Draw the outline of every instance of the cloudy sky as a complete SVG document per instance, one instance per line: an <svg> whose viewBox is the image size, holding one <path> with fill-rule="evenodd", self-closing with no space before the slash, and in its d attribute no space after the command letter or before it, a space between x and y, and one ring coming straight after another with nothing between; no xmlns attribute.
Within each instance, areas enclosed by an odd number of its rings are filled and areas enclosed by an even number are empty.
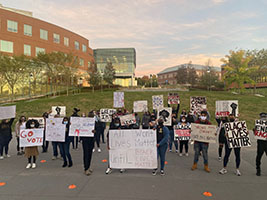
<svg viewBox="0 0 267 200"><path fill-rule="evenodd" d="M34 17L47 21L73 31L89 39L90 47L95 48L132 47L136 48L137 54L137 69L136 74L139 76L152 73L156 73L166 68L191 61L196 64L205 64L209 58L213 65L219 66L221 64L220 59L228 54L229 50L246 49L259 49L267 47L267 15L266 10L267 4L267 0L0 0L0 3L7 7L11 7L31 11L33 12Z"/></svg>

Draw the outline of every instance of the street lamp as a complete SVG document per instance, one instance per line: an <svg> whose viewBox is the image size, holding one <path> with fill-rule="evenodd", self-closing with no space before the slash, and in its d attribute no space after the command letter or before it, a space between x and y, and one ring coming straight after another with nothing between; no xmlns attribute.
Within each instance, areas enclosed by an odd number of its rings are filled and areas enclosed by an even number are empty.
<svg viewBox="0 0 267 200"><path fill-rule="evenodd" d="M152 87L152 74L150 74L151 84L151 89Z"/></svg>
<svg viewBox="0 0 267 200"><path fill-rule="evenodd" d="M210 91L210 86L211 88L210 84L211 86L211 67L208 67L207 73L209 74L209 82L208 91Z"/></svg>
<svg viewBox="0 0 267 200"><path fill-rule="evenodd" d="M31 73L29 73L29 97L31 97L31 79L33 76L33 74Z"/></svg>

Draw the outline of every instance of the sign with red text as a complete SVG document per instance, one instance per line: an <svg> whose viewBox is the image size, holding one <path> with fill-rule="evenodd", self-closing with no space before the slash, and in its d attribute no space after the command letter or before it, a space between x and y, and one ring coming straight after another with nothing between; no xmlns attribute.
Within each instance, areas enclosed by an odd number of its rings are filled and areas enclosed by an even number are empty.
<svg viewBox="0 0 267 200"><path fill-rule="evenodd" d="M267 140L267 120L255 120L255 125L254 134L256 139L261 140Z"/></svg>
<svg viewBox="0 0 267 200"><path fill-rule="evenodd" d="M238 115L238 101L236 100L229 100L227 101L216 101L216 107L215 116L218 117L226 117L230 115L231 114L233 114L236 118Z"/></svg>
<svg viewBox="0 0 267 200"><path fill-rule="evenodd" d="M168 104L172 105L173 104L180 104L180 99L178 93L169 93L168 96Z"/></svg>
<svg viewBox="0 0 267 200"><path fill-rule="evenodd" d="M177 138L177 139L182 141L186 140L189 140L191 135L190 131L192 130L188 129L176 129L174 130L175 138Z"/></svg>
<svg viewBox="0 0 267 200"><path fill-rule="evenodd" d="M70 124L69 136L73 136L88 137L94 137L94 135L93 131L95 128L95 118L83 117L71 117Z"/></svg>
<svg viewBox="0 0 267 200"><path fill-rule="evenodd" d="M20 134L20 147L28 147L41 146L43 145L43 141L44 129L21 129Z"/></svg>
<svg viewBox="0 0 267 200"><path fill-rule="evenodd" d="M134 114L129 114L127 115L119 116L121 124L121 126L125 126L129 125L136 124L136 119Z"/></svg>
<svg viewBox="0 0 267 200"><path fill-rule="evenodd" d="M191 126L191 139L195 141L203 142L208 143L216 143L217 141L216 132L216 128L218 128L214 125L210 125L200 124L192 123Z"/></svg>

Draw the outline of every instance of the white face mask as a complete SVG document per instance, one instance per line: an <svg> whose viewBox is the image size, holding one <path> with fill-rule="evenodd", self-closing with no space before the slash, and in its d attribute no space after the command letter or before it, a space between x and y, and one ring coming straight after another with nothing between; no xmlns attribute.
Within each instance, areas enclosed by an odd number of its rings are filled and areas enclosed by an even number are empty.
<svg viewBox="0 0 267 200"><path fill-rule="evenodd" d="M182 122L186 122L186 120L184 119L182 119Z"/></svg>
<svg viewBox="0 0 267 200"><path fill-rule="evenodd" d="M33 128L36 126L33 124L31 124L30 127Z"/></svg>
<svg viewBox="0 0 267 200"><path fill-rule="evenodd" d="M200 119L204 121L208 118L205 116L200 116Z"/></svg>

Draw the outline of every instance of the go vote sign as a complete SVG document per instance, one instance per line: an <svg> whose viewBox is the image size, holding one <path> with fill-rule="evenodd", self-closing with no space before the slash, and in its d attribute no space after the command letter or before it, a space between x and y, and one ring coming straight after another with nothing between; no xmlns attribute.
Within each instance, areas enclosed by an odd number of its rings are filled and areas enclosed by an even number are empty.
<svg viewBox="0 0 267 200"><path fill-rule="evenodd" d="M43 144L43 135L44 129L22 129L20 132L20 147L27 147L42 146Z"/></svg>
<svg viewBox="0 0 267 200"><path fill-rule="evenodd" d="M154 130L145 130L140 129L136 130L109 130L109 148L110 146L109 155L110 168L125 169L153 169L157 168L157 164L156 131Z"/></svg>
<svg viewBox="0 0 267 200"><path fill-rule="evenodd" d="M236 148L245 147L249 147L251 146L251 142L249 136L249 132L245 121L238 121L236 122L229 122L224 124L226 134L229 148Z"/></svg>
<svg viewBox="0 0 267 200"><path fill-rule="evenodd" d="M267 140L267 120L257 120L255 121L255 125L254 134L256 139L263 140Z"/></svg>

